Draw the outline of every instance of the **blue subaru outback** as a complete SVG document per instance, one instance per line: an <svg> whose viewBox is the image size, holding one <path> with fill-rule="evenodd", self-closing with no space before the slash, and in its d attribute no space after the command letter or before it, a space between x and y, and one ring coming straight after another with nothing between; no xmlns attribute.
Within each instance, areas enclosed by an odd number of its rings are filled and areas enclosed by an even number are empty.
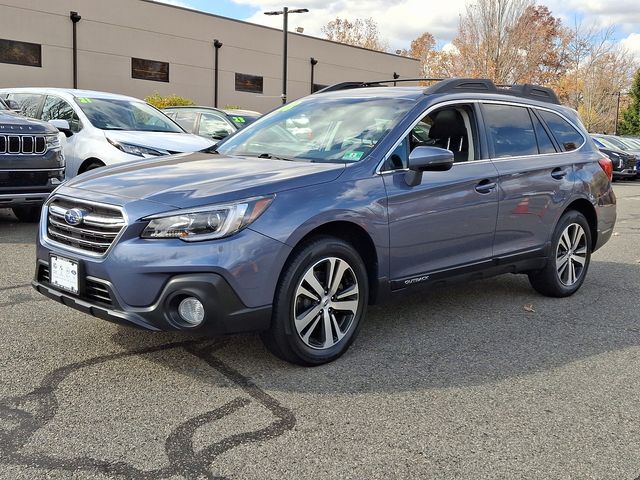
<svg viewBox="0 0 640 480"><path fill-rule="evenodd" d="M154 330L190 330L212 335L258 330L268 348L279 357L301 365L317 365L336 359L351 345L363 323L367 305L386 301L408 292L506 273L527 274L534 289L547 296L563 297L575 293L585 281L591 254L610 238L616 217L611 161L599 153L574 111L560 105L553 91L528 84L499 89L489 80L447 79L425 87L389 87L385 82L340 84L283 106L205 152L150 159L88 172L59 186L44 206L40 224L34 287L41 293L68 306L100 318Z"/></svg>

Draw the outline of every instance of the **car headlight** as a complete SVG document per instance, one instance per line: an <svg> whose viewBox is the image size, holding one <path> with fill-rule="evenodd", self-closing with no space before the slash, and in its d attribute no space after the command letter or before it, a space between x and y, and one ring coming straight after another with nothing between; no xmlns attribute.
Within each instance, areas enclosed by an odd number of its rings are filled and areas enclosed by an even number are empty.
<svg viewBox="0 0 640 480"><path fill-rule="evenodd" d="M174 238L189 242L222 238L235 234L253 222L263 213L273 200L274 196L265 196L222 205L216 205L172 212L146 217L149 222L143 231L140 237L149 239Z"/></svg>
<svg viewBox="0 0 640 480"><path fill-rule="evenodd" d="M48 151L49 150L61 150L61 144L60 139L57 133L53 135L47 135L45 138L46 143Z"/></svg>
<svg viewBox="0 0 640 480"><path fill-rule="evenodd" d="M143 157L159 156L168 154L168 152L162 150L149 148L147 147L132 144L121 142L108 138L107 137L108 142L116 148L127 154Z"/></svg>

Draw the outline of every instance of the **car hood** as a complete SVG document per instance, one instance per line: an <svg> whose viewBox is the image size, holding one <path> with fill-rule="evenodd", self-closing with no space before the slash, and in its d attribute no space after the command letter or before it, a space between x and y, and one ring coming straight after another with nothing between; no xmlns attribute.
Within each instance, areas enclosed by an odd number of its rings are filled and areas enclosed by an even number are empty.
<svg viewBox="0 0 640 480"><path fill-rule="evenodd" d="M344 170L345 164L327 163L315 163L241 157L228 157L217 154L193 153L144 160L93 170L65 182L65 186L137 200L146 200L179 208L185 208L237 200L336 180Z"/></svg>
<svg viewBox="0 0 640 480"><path fill-rule="evenodd" d="M0 111L0 133L9 134L48 134L57 133L58 131L55 127L45 122L35 120L7 111Z"/></svg>
<svg viewBox="0 0 640 480"><path fill-rule="evenodd" d="M123 131L109 130L104 132L107 138L120 143L127 143L150 148L162 149L171 153L176 153L193 152L205 149L211 147L214 143L213 141L196 135L185 133L161 132Z"/></svg>

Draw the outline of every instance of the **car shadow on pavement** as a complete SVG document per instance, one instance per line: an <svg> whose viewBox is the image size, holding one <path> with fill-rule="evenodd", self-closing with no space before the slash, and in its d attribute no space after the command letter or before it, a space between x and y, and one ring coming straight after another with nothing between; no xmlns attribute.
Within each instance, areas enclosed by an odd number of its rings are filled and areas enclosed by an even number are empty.
<svg viewBox="0 0 640 480"><path fill-rule="evenodd" d="M335 362L315 368L297 367L278 360L267 352L256 335L225 337L225 344L216 353L217 358L258 382L263 389L270 391L325 394L373 392L395 392L478 385L556 368L603 352L619 350L640 344L640 297L640 265L593 261L586 282L578 293L571 297L560 299L543 297L530 288L526 276L504 276L408 296L394 303L370 308L359 337L346 354ZM137 348L150 335L142 332L132 335L130 329L123 327L111 339L125 349ZM165 366L189 375L192 370L173 361ZM162 362L162 357L155 356L155 361Z"/></svg>

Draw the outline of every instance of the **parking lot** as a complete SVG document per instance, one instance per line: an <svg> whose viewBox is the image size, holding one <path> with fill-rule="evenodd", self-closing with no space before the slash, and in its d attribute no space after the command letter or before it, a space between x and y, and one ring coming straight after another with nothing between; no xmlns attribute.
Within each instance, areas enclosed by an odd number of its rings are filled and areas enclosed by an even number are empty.
<svg viewBox="0 0 640 480"><path fill-rule="evenodd" d="M371 308L361 335L348 353L334 363L312 369L296 368L269 355L255 335L205 339L176 334L142 332L89 317L37 295L30 286L34 265L35 225L18 224L8 210L0 210L0 479L66 478L246 478L250 479L315 478L560 478L636 479L640 473L640 231L640 183L616 183L619 219L613 239L594 255L587 281L576 295L567 299L548 299L533 292L524 276L506 276L406 298L405 302Z"/></svg>

